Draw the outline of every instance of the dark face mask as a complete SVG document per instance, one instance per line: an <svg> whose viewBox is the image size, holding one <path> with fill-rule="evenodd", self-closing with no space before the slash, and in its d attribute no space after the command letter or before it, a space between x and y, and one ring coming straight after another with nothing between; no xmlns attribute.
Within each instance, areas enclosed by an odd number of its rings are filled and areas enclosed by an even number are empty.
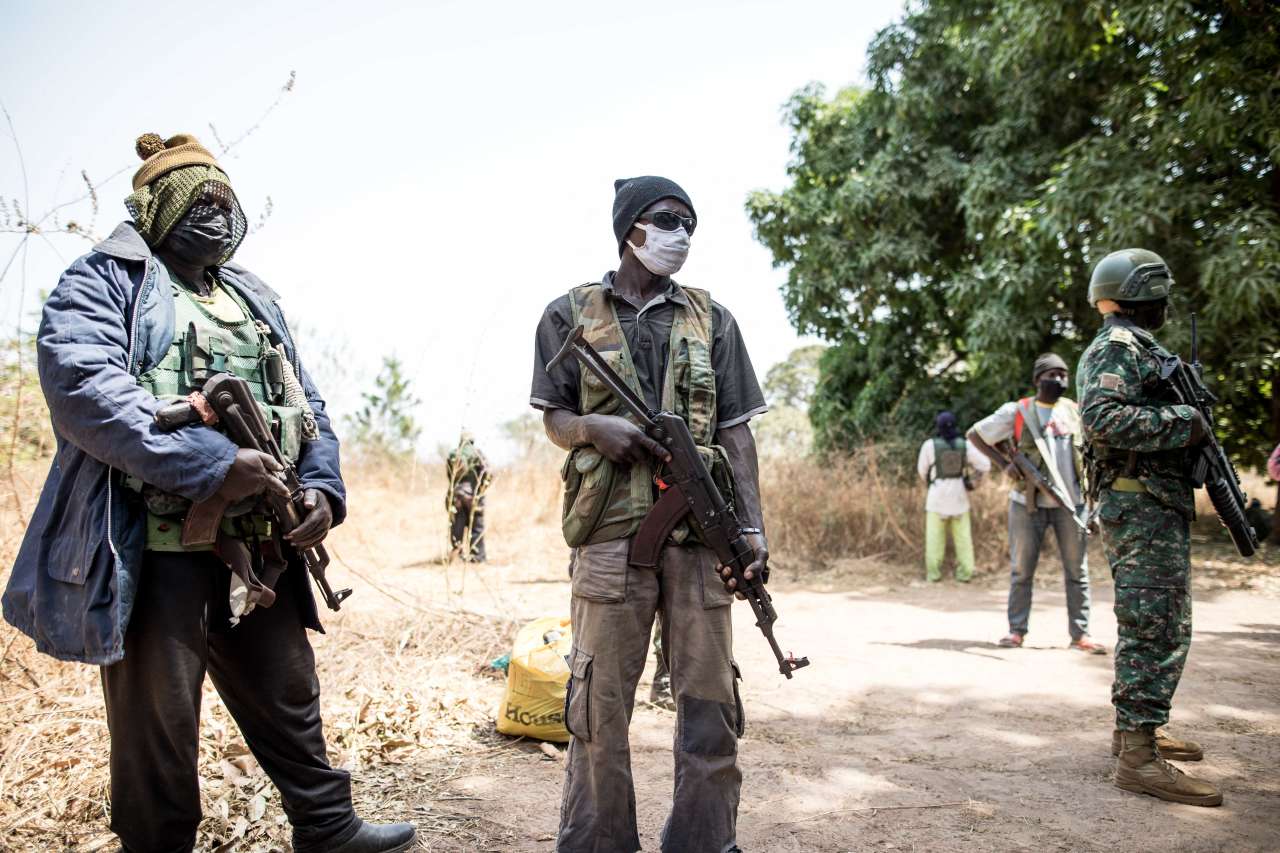
<svg viewBox="0 0 1280 853"><path fill-rule="evenodd" d="M1067 388L1067 384L1056 378L1042 378L1038 384L1040 399L1047 402L1056 402L1065 392Z"/></svg>
<svg viewBox="0 0 1280 853"><path fill-rule="evenodd" d="M1143 303L1130 310L1130 317L1135 324L1146 330L1153 331L1162 328L1166 321L1168 313L1168 303L1166 299L1155 302Z"/></svg>
<svg viewBox="0 0 1280 853"><path fill-rule="evenodd" d="M174 227L162 243L162 248L180 260L193 266L204 267L214 266L224 262L234 243L230 213L219 206L199 203L192 207Z"/></svg>

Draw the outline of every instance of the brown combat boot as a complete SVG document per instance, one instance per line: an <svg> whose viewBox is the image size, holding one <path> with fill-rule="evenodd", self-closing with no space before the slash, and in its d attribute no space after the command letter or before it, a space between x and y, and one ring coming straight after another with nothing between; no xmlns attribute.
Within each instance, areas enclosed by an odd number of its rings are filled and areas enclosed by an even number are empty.
<svg viewBox="0 0 1280 853"><path fill-rule="evenodd" d="M1155 738L1152 732L1143 731L1135 732L1119 731L1120 749L1114 777L1115 786L1134 793L1143 793L1168 801L1199 806L1219 806L1223 800L1222 794L1211 783L1188 776L1161 757L1156 750Z"/></svg>
<svg viewBox="0 0 1280 853"><path fill-rule="evenodd" d="M1181 761L1199 761L1203 759L1203 750L1199 744L1191 741L1186 741L1173 737L1164 728L1157 728L1154 733L1155 743L1161 757L1166 760ZM1112 747L1112 755L1117 757L1120 753L1121 732L1117 730L1113 732Z"/></svg>

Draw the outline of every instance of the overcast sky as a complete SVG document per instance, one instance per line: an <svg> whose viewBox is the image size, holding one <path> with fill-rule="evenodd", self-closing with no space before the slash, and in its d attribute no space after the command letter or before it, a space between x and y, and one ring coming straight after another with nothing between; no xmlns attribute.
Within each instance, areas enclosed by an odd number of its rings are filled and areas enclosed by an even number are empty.
<svg viewBox="0 0 1280 853"><path fill-rule="evenodd" d="M598 278L618 262L610 217L613 179L638 174L664 174L686 187L700 215L691 255L678 281L707 289L737 316L760 377L797 344L778 291L785 274L754 239L743 206L749 190L784 187L789 140L780 109L794 90L815 80L834 88L863 80L865 47L876 31L901 14L901 2L482 3L264 2L205 5L138 3L56 4L0 0L0 101L10 113L25 155L31 205L37 212L77 194L80 168L99 180L127 165L129 171L102 187L97 231L105 235L124 214L136 135L193 132L212 145L210 121L227 140L251 127L295 69L297 88L223 163L250 218L257 219L269 195L275 206L265 229L247 239L236 258L281 292L286 313L303 334L334 410L349 413L385 353L399 355L423 400L424 449L455 438L464 423L493 445L500 423L527 411L533 330L546 304L572 286ZM30 245L23 314L87 245L64 237ZM14 146L0 126L0 196L24 194ZM20 260L0 287L0 319L8 331L18 324ZM9 258L14 239L0 234L0 266Z"/></svg>

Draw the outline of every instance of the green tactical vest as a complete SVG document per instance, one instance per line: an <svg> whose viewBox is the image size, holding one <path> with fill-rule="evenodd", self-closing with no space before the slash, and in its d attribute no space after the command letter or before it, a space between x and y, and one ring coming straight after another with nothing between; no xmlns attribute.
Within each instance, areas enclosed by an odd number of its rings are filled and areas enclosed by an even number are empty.
<svg viewBox="0 0 1280 853"><path fill-rule="evenodd" d="M1053 416L1058 426L1072 435L1072 451L1078 485L1083 496L1086 486L1085 467L1083 457L1083 429L1078 403L1067 398L1060 398L1054 405ZM1044 459L1035 443L1033 431L1026 423L1029 418L1038 418L1034 396L1018 400L1018 413L1022 420L1021 424L1015 426L1017 448L1036 466L1047 479L1053 482L1053 475L1050 471L1048 461Z"/></svg>
<svg viewBox="0 0 1280 853"><path fill-rule="evenodd" d="M572 449L561 470L565 485L562 521L564 537L570 548L633 536L655 501L657 462L624 466L612 463L591 446ZM676 304L660 407L684 418L699 450L727 502L732 504L735 492L725 450L713 443L717 427L715 377L711 359L712 337L712 303L707 291L677 286L687 299L687 305ZM635 393L643 399L631 353L613 305L601 284L590 283L569 291L573 325L583 324L584 336ZM581 369L579 413L617 415L636 420L589 370ZM682 522L671 535L677 545L688 538L691 530Z"/></svg>
<svg viewBox="0 0 1280 853"><path fill-rule="evenodd" d="M944 479L953 479L962 477L965 471L967 443L962 437L955 440L959 443L954 444L940 437L933 438L935 460L933 467L933 475L929 483Z"/></svg>
<svg viewBox="0 0 1280 853"><path fill-rule="evenodd" d="M298 461L302 438L302 411L285 404L284 363L280 354L271 344L268 330L232 288L219 285L246 318L232 323L214 316L193 293L170 277L175 313L175 336L163 359L139 377L139 385L163 401L180 399L200 388L214 373L227 372L246 381L276 436L282 452L290 462ZM178 542L183 518L191 503L184 498L163 492L132 477L126 479L126 485L142 493L148 509L147 550L189 551ZM263 518L249 518L235 523L234 533L243 528L261 536L270 532ZM234 523L228 518L223 525Z"/></svg>

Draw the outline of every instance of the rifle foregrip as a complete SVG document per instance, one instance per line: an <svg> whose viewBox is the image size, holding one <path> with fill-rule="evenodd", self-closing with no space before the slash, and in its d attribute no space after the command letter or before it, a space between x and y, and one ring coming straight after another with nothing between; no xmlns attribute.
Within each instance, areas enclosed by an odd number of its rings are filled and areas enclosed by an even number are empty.
<svg viewBox="0 0 1280 853"><path fill-rule="evenodd" d="M1210 479L1205 486L1211 502L1221 522L1227 529L1239 553L1245 557L1251 557L1255 552L1258 545L1256 535L1244 512L1245 507L1237 501L1230 484L1219 476Z"/></svg>

